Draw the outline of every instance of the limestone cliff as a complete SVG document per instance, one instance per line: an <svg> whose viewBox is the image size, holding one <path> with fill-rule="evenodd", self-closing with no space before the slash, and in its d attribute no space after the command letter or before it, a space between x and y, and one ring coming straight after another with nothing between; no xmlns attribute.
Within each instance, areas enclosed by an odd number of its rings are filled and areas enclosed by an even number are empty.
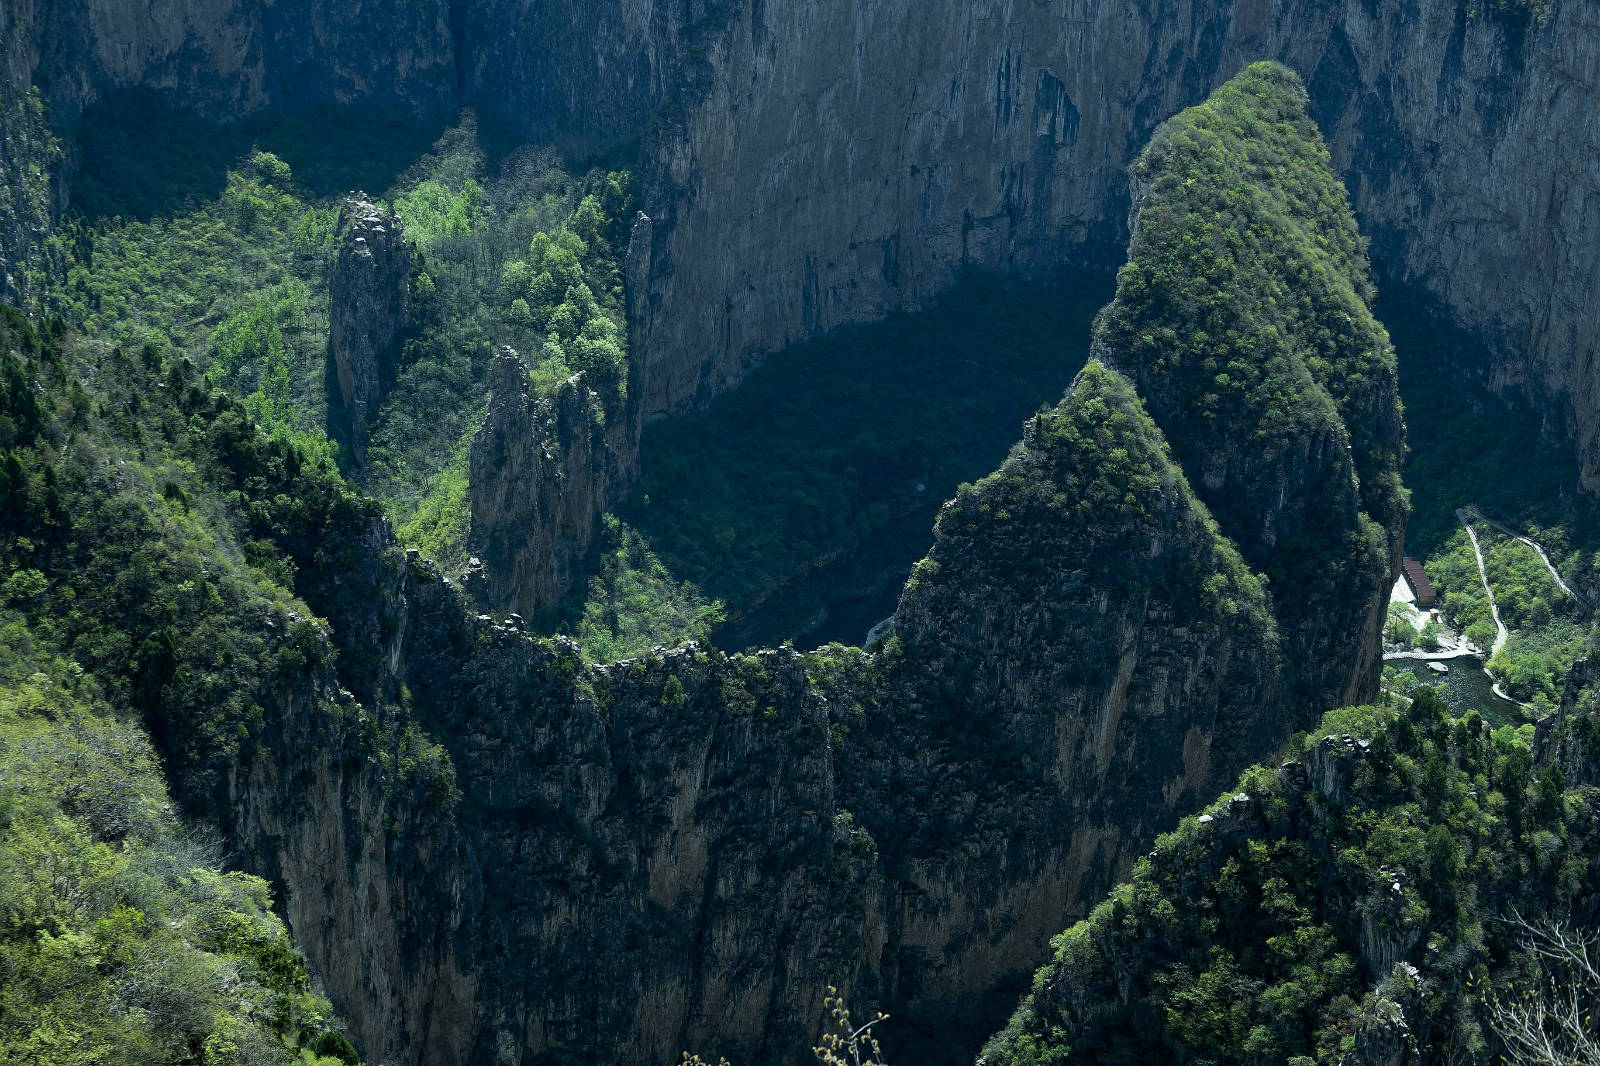
<svg viewBox="0 0 1600 1066"><path fill-rule="evenodd" d="M590 389L583 375L575 375L547 396L531 398L527 370L516 352L503 347L491 370L489 410L471 445L470 457L471 550L484 564L487 602L497 609L540 619L555 608L580 574L580 564L591 543L597 519L607 510L631 475L637 452L637 430L626 409L607 419L602 399Z"/></svg>
<svg viewBox="0 0 1600 1066"><path fill-rule="evenodd" d="M656 253L637 328L644 413L679 410L734 382L748 362L799 337L926 303L968 263L1046 275L1066 259L1111 262L1125 237L1126 167L1157 125L1255 58L1279 58L1302 76L1383 274L1422 287L1499 351L1498 385L1528 389L1579 442L1587 487L1600 485L1596 316L1585 313L1600 260L1600 179L1588 163L1600 147L1593 103L1600 88L1600 14L1592 0L1551 0L1540 15L1444 0L1376 7L1361 0L1270 0L1240 5L1198 0L950 4L781 0L630 0L354 5L317 0L251 5L232 0L166 0L137 12L107 0L15 1L5 13L4 62L16 88L38 85L59 121L69 126L84 105L115 89L144 85L218 117L270 106L350 102L436 113L464 101L519 122L533 136L594 145L646 133L642 167ZM9 228L1 256L26 259L27 229Z"/></svg>
<svg viewBox="0 0 1600 1066"><path fill-rule="evenodd" d="M4 17L9 40L23 57L20 61L62 122L71 125L86 106L117 90L139 87L163 91L178 103L223 121L271 105L290 107L362 102L392 106L422 114L446 111L454 104L456 74L448 6L444 3L350 3L343 0L296 0L267 4L225 0L162 0L131 6L116 0L10 0Z"/></svg>
<svg viewBox="0 0 1600 1066"><path fill-rule="evenodd" d="M389 385L393 382L405 333L411 325L410 295L412 252L401 220L393 211L378 207L362 193L348 198L340 209L335 236L337 251L329 282L330 328L327 361L330 436L345 443L358 461L364 452L368 431Z"/></svg>
<svg viewBox="0 0 1600 1066"><path fill-rule="evenodd" d="M893 0L856 4L765 1L733 5L727 29L702 50L712 74L682 121L664 129L652 156L658 250L645 336L647 412L678 410L737 378L748 360L802 336L927 302L968 262L1044 275L1065 260L1103 260L1121 241L1128 202L1125 168L1159 122L1204 95L1250 60L1276 57L1301 74L1382 274L1423 287L1500 351L1502 386L1526 385L1585 446L1585 484L1597 483L1597 318L1585 310L1600 262L1600 177L1588 163L1600 148L1600 11L1591 0L1552 0L1539 20L1446 0L1403 5L1340 0L1081 2L943 4Z"/></svg>
<svg viewBox="0 0 1600 1066"><path fill-rule="evenodd" d="M1190 805L1324 708L1294 697L1293 618L1251 567L1262 516L1218 522L1183 448L1198 436L1182 415L1207 403L1206 379L1157 374L1107 326L1104 346L1151 384L1151 400L1119 369L1093 361L994 474L949 503L896 616L900 634L877 654L837 646L806 656L787 648L734 657L694 647L593 667L567 641L535 639L516 617L492 617L430 565L398 547L378 507L283 435L269 438L185 360L120 356L86 337L61 357L27 344L6 353L5 416L38 440L6 460L6 544L40 571L5 594L73 593L55 620L97 679L143 714L180 799L225 832L231 855L278 884L286 916L369 1060L399 1066L673 1061L687 1047L756 1064L804 1061L830 984L899 1016L900 1060L939 1064L969 1054L1043 954L1050 935L1087 910ZM638 417L636 376L605 399L578 377L534 401L519 359L496 360L492 408L474 448L475 518L499 533L518 588L557 586ZM1294 235L1322 241L1313 262L1343 286L1308 289L1305 315L1335 337L1362 327L1364 271L1342 201L1294 194L1332 184L1314 153L1291 166L1222 167L1217 180L1236 198L1264 197L1287 227L1245 230L1283 253L1251 259L1215 295L1250 309L1275 288L1256 271L1298 271ZM1366 447L1338 422L1346 389L1295 391L1280 418L1344 449L1323 463L1266 461L1226 434L1213 441L1239 453L1227 485L1292 517L1327 493L1350 520L1352 477L1393 478L1398 451ZM1178 256L1194 235L1145 217L1112 313L1132 320L1142 267ZM1305 132L1299 97L1232 90L1215 107L1243 136L1253 122ZM1184 357L1211 352L1209 312L1166 281L1182 313L1161 319L1162 340ZM1362 677L1362 634L1338 627L1318 647L1332 676ZM1309 337L1285 324L1286 347L1233 352L1243 375L1302 358ZM1319 546L1332 572L1365 572L1366 545L1337 537ZM1376 397L1392 396L1392 368L1365 343L1350 350ZM1321 613L1341 619L1366 609L1360 582L1317 594ZM1144 216L1166 203L1162 176L1186 165L1160 150L1151 154ZM629 272L649 272L651 222L639 218Z"/></svg>
<svg viewBox="0 0 1600 1066"><path fill-rule="evenodd" d="M548 396L531 397L527 369L515 351L503 347L490 372L490 407L473 440L469 457L470 513L469 547L483 569L474 575L473 590L495 609L515 612L527 618L549 618L581 577L581 564L592 543L598 519L618 502L636 477L642 424L637 363L630 361L627 382L594 381L584 374L573 375ZM651 252L652 219L637 212L623 264L630 322L636 320L644 299Z"/></svg>
<svg viewBox="0 0 1600 1066"><path fill-rule="evenodd" d="M901 607L904 644L876 658L845 648L808 657L784 650L731 658L693 648L604 667L582 667L573 646L530 639L518 624L473 615L463 594L419 561L405 559L376 527L347 564L301 559L304 595L333 624L343 684L379 709L404 691L406 713L428 724L449 750L461 799L452 823L420 833L411 792L381 789L349 760L351 710L300 723L291 750L263 744L244 833L259 864L286 872L290 917L372 1056L394 1063L460 1063L528 1053L559 1062L665 1061L691 1046L768 1062L800 1061L829 983L917 1018L944 1018L940 1034L972 1042L969 1002L1030 965L1050 932L1126 871L1136 853L1189 803L1285 736L1293 721L1279 713L1276 637L1263 592L1200 505L1125 380L1094 365L997 473L945 512L936 549ZM302 815L307 788L326 799L336 824ZM348 857L331 872L313 870L331 845ZM397 832L413 859L375 843Z"/></svg>
<svg viewBox="0 0 1600 1066"><path fill-rule="evenodd" d="M801 1061L829 983L898 1014L907 1061L948 1062L968 1051L1052 934L1129 871L1153 836L1328 705L1295 701L1298 667L1283 656L1285 611L1211 513L1160 423L1124 374L1092 361L1054 410L1035 417L1001 469L949 503L896 613L898 636L877 654L835 647L805 657L787 648L734 658L694 647L588 668L570 643L532 639L519 621L477 614L462 591L392 545L382 524L356 513L295 548L299 592L331 628L350 709L295 723L299 756L261 745L241 833L257 865L286 871L290 914L371 1056L395 1063L663 1061L690 1047L760 1063ZM581 439L599 428L577 378L566 397L529 404L521 362L508 352L496 363L496 405L478 442L486 461L547 502L570 473L556 457L596 456ZM455 807L382 783L383 761L358 771L340 734L352 717L423 725L450 752ZM1295 95L1252 94L1247 78L1214 108L1304 130ZM1349 217L1340 204L1280 197L1279 209L1338 249ZM1255 470L1283 491L1286 514L1333 490L1319 466ZM1361 677L1367 649L1360 630L1334 629L1320 648L1338 677ZM1300 168L1226 171L1233 186L1293 189ZM1183 230L1142 225L1136 263L1187 243ZM1358 583L1318 603L1330 617L1363 616L1369 591ZM1168 323L1176 351L1196 341L1206 321L1200 315ZM309 787L338 812L338 828L300 813ZM317 872L316 856L337 843L348 857L333 876ZM1370 565L1364 545L1335 537L1347 555L1328 564ZM1327 265L1359 279L1364 265L1346 249ZM542 452L566 416L579 436ZM1332 401L1299 412L1319 434ZM1271 69L1254 75L1292 88L1291 76ZM1240 523L1234 535L1253 544L1261 530ZM319 550L329 539L348 547L340 559ZM1353 485L1347 435L1345 464L1331 467ZM1176 164L1153 152L1154 178ZM1181 383L1156 381L1173 404Z"/></svg>

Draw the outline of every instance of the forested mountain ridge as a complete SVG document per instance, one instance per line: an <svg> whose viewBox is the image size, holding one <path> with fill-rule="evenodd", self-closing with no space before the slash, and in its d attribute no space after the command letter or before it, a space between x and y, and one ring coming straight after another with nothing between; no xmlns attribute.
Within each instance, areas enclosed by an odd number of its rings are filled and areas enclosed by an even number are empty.
<svg viewBox="0 0 1600 1066"><path fill-rule="evenodd" d="M986 1066L1037 1066L1044 1063L1417 1063L1437 1060L1496 1061L1509 1050L1506 1008L1566 994L1574 975L1540 956L1529 933L1559 927L1580 935L1600 920L1595 874L1600 838L1593 778L1561 769L1595 755L1592 711L1571 706L1534 747L1508 727L1491 732L1476 713L1452 720L1439 696L1425 687L1414 698L1337 712L1297 744L1281 767L1257 766L1201 814L1186 818L1087 919L1060 935L1021 1008L978 1058ZM1548 1051L1572 1046L1553 1024Z"/></svg>
<svg viewBox="0 0 1600 1066"><path fill-rule="evenodd" d="M896 614L900 633L876 654L835 646L804 656L787 648L733 657L695 647L589 666L570 642L531 636L519 620L480 614L466 592L395 542L378 504L357 494L321 453L283 428L271 434L188 361L154 346L131 348L50 324L51 346L17 338L6 358L6 568L26 577L13 608L148 730L187 812L218 827L241 864L278 884L287 921L368 1059L393 1063L474 1063L508 1052L569 1062L670 1060L687 1047L773 1062L798 1060L831 985L905 1016L900 1045L923 1062L971 1050L1049 936L1117 881L1160 829L1328 706L1289 699L1274 597L1218 524L1135 387L1118 369L1092 362L994 474L952 500ZM1304 109L1292 76L1262 67L1221 98L1229 123ZM1353 677L1370 651L1357 634L1327 648ZM1320 252L1341 275L1365 276L1350 246L1331 239ZM1399 446L1346 460L1391 473ZM1314 229L1349 215L1307 213L1291 199L1286 210ZM1353 567L1385 566L1348 530ZM1337 606L1359 614L1370 598L1361 586ZM1270 171L1232 173L1236 182L1274 181ZM1320 478L1285 493L1325 491ZM1179 335L1204 324L1175 318Z"/></svg>
<svg viewBox="0 0 1600 1066"><path fill-rule="evenodd" d="M1117 294L1096 323L1094 351L1129 375L1166 433L1188 476L1250 565L1267 577L1276 602L1296 702L1323 706L1357 702L1371 695L1379 665L1377 633L1399 563L1407 506L1400 479L1404 440L1394 354L1386 332L1370 310L1374 293L1364 247L1297 78L1282 66L1250 65L1205 101L1164 123L1130 170L1134 194L1129 260L1119 273ZM1355 664L1323 650L1355 644L1372 650ZM1284 493L1284 486L1312 486L1315 490Z"/></svg>

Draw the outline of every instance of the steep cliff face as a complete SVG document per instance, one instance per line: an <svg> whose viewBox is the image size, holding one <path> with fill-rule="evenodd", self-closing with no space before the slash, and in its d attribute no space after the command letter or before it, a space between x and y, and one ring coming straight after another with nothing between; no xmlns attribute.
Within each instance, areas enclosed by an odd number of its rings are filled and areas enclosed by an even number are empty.
<svg viewBox="0 0 1600 1066"><path fill-rule="evenodd" d="M890 651L891 779L905 783L885 796L851 795L851 805L880 842L891 878L891 943L898 958L889 991L922 1025L1015 971L1046 937L1051 913L1078 913L1176 813L1231 778L1248 754L1280 744L1295 721L1282 707L1284 689L1277 630L1265 591L1200 503L1126 379L1092 361L1057 408L1030 421L1023 440L1000 469L948 504L937 521L935 546L908 583L895 619L901 659ZM942 1026L935 1022L919 1055L933 1056Z"/></svg>
<svg viewBox="0 0 1600 1066"><path fill-rule="evenodd" d="M1537 21L1525 13L1475 14L1455 0L1374 8L1358 0L1286 0L1223 6L1204 0L956 6L883 0L860 4L730 0L456 4L343 4L314 0L259 6L224 0L165 0L147 11L94 0L49 5L21 0L8 12L7 63L69 124L85 104L114 89L147 85L214 116L302 103L359 102L433 113L465 101L516 121L534 136L592 144L645 136L646 209L658 222L652 276L639 325L644 413L679 410L734 382L752 359L802 336L926 303L966 262L1045 275L1065 260L1109 260L1125 235L1126 166L1161 119L1194 102L1250 60L1276 57L1301 74L1384 274L1422 287L1499 350L1499 386L1528 389L1580 443L1586 487L1600 487L1600 385L1595 318L1585 312L1600 253L1586 236L1600 226L1600 179L1586 163L1600 146L1592 103L1600 86L1600 17L1591 0L1554 0ZM7 236L11 260L29 248L22 231Z"/></svg>
<svg viewBox="0 0 1600 1066"><path fill-rule="evenodd" d="M59 146L50 131L43 103L24 83L19 87L0 83L0 300L25 307L36 288L32 275L49 266L45 250L51 230L55 205L54 171L60 156Z"/></svg>
<svg viewBox="0 0 1600 1066"><path fill-rule="evenodd" d="M311 877L311 889L289 892L290 914L372 1055L391 1062L456 1063L532 1054L562 1062L667 1060L691 1046L768 1062L799 1061L829 984L943 1025L927 1031L972 1042L969 1001L1030 965L1050 931L1125 873L1137 852L1188 803L1284 737L1294 721L1279 712L1276 638L1263 591L1199 504L1126 381L1095 364L998 473L946 510L937 547L902 608L903 646L875 658L849 648L802 656L788 649L732 658L692 648L605 667L582 667L574 646L531 639L518 624L473 615L463 592L368 534L353 566L304 561L302 589L341 642L341 681L365 700L405 691L408 712L438 731L454 762L463 850L414 844L415 866L371 842L412 825L407 798L342 765L327 724L303 723L307 736L287 753L262 745L270 770L257 769L250 834L267 859ZM344 828L293 815L308 787L334 804ZM323 846L357 840L334 874L310 872ZM365 922L358 959L336 946L351 922ZM919 1062L949 1057L930 1040ZM381 794L384 813L362 811Z"/></svg>
<svg viewBox="0 0 1600 1066"><path fill-rule="evenodd" d="M637 454L637 428L626 409L607 419L602 399L591 390L583 375L575 375L546 397L531 398L527 369L515 351L503 347L491 370L489 410L470 447L471 551L484 563L487 601L496 609L515 612L530 618L541 617L557 606L580 572L580 564L593 539L595 524L631 477Z"/></svg>
<svg viewBox="0 0 1600 1066"><path fill-rule="evenodd" d="M647 412L681 409L736 379L752 356L829 327L923 304L967 262L1044 274L1064 260L1099 258L1119 244L1128 200L1124 169L1160 120L1195 101L1250 60L1276 57L1301 74L1382 272L1429 289L1466 325L1494 339L1502 356L1502 385L1527 384L1585 444L1587 485L1595 485L1596 324L1584 308L1600 258L1600 178L1587 163L1600 143L1592 102L1600 88L1600 14L1589 0L1554 0L1542 22L1470 15L1456 0L1397 5L1295 0L1229 5L1169 0L1124 4L1066 2L949 5L890 0L861 4L769 3L745 3L705 52L714 77L677 132L667 128L654 155L658 249L646 331Z"/></svg>
<svg viewBox="0 0 1600 1066"><path fill-rule="evenodd" d="M363 547L345 564L301 554L301 591L340 641L340 681L360 699L428 723L452 756L462 846L384 886L377 865L356 866L298 912L317 931L359 920L346 895L368 878L368 908L409 935L369 935L361 942L382 974L411 973L422 947L434 953L399 987L342 957L329 958L330 978L372 1054L391 1062L454 1063L533 1055L559 1062L662 1061L686 1046L770 1063L798 1060L829 983L907 1018L906 1051L915 1062L957 1059L990 1021L983 1008L1031 966L1050 934L1128 871L1156 833L1319 710L1288 701L1295 673L1282 657L1274 600L1218 525L1130 381L1093 361L1054 410L1036 418L1004 466L945 507L933 550L904 592L894 641L878 655L834 647L805 657L787 649L734 658L692 648L602 667L584 667L571 644L530 639L519 622L474 614L464 593L386 545L382 528L338 538ZM582 443L514 456L489 450L560 438L557 403L528 404L522 364L507 352L497 364L496 406L478 443L489 466L532 470L528 485L558 485L567 472L551 456L584 454ZM1217 104L1296 124L1272 99L1234 95ZM1360 633L1323 649L1347 675L1365 654ZM314 854L324 831L302 822L313 843L259 842L267 854ZM1365 612L1367 590L1355 586L1325 609ZM1282 487L1291 497L1329 491L1321 476ZM1324 216L1291 200L1285 209L1315 230ZM1227 180L1270 185L1274 172L1239 169ZM1183 235L1149 226L1143 241L1182 243ZM338 942L333 932L311 937L317 960ZM1202 320L1177 323L1186 343ZM289 801L269 787L269 810ZM391 824L392 812L356 824Z"/></svg>
<svg viewBox="0 0 1600 1066"><path fill-rule="evenodd" d="M162 0L134 7L111 0L15 0L9 22L27 55L33 79L62 120L70 124L87 104L120 88L143 87L163 91L193 110L225 120L269 105L298 106L371 101L424 114L448 109L455 101L455 61L446 3L346 3L335 0L298 0L269 4L242 3L237 0Z"/></svg>
<svg viewBox="0 0 1600 1066"><path fill-rule="evenodd" d="M1051 936L1126 872L1156 832L1319 709L1288 702L1277 609L1126 375L1094 361L998 471L944 509L932 553L902 597L897 638L877 654L837 646L806 656L787 648L732 657L694 647L590 667L570 642L533 638L517 618L495 619L427 562L398 548L378 507L281 435L270 439L185 361L122 357L87 339L68 360L20 350L0 396L39 439L0 481L11 522L50 594L74 593L60 620L94 670L141 708L182 797L222 825L242 863L280 882L287 917L370 1060L399 1066L670 1061L690 1047L754 1063L803 1061L829 984L904 1017L905 1061L944 1063L967 1055ZM495 363L494 401L473 461L503 480L481 507L527 537L552 528L547 557L509 555L530 588L558 581L623 436L637 431L637 408L611 409L577 377L551 397L530 403L523 365L508 352ZM1327 480L1268 468L1291 514ZM1176 350L1189 350L1208 323L1200 312L1168 323ZM1293 126L1305 120L1237 92L1223 102ZM1298 173L1233 168L1225 182L1270 187ZM1283 209L1316 232L1336 219L1287 197ZM1347 673L1365 652L1355 638L1323 649ZM1184 232L1141 225L1142 249L1184 242ZM1184 410L1176 382L1162 396Z"/></svg>
<svg viewBox="0 0 1600 1066"><path fill-rule="evenodd" d="M358 460L364 451L369 427L396 372L400 345L411 324L410 293L412 250L405 237L403 223L393 211L379 207L361 193L344 201L336 226L337 255L331 272L328 359L330 432L348 445Z"/></svg>

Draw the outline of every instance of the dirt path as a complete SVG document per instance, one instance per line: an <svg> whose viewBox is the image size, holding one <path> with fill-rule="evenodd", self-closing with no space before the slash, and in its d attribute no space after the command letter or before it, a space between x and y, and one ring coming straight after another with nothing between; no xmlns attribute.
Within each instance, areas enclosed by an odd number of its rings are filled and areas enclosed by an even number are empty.
<svg viewBox="0 0 1600 1066"><path fill-rule="evenodd" d="M1459 508L1455 513L1468 535L1474 551L1482 585L1486 593L1497 632L1489 657L1491 661L1501 652L1508 638L1508 631L1501 618L1491 585L1488 579L1483 554L1469 515L1476 515L1475 509Z"/></svg>

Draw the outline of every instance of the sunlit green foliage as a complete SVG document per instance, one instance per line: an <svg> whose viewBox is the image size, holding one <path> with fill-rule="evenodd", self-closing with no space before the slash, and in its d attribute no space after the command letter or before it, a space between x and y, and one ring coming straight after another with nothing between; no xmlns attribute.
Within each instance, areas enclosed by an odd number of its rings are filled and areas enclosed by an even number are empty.
<svg viewBox="0 0 1600 1066"><path fill-rule="evenodd" d="M1335 695L1319 664L1328 635L1357 629L1388 574L1392 538L1403 528L1407 500L1399 479L1405 440L1392 349L1370 306L1374 295L1363 241L1297 75L1274 62L1249 65L1204 100L1167 121L1129 170L1138 191L1127 263L1119 271L1116 297L1096 320L1096 343L1135 384L1196 490L1251 567L1266 576L1287 643L1294 702L1321 704Z"/></svg>
<svg viewBox="0 0 1600 1066"><path fill-rule="evenodd" d="M1561 590L1533 548L1483 522L1474 527L1484 554L1485 569L1502 618L1511 634L1503 650L1488 665L1512 698L1547 711L1553 708L1568 670L1587 648L1590 630L1586 610ZM1464 531L1458 531L1429 561L1429 571L1442 593L1444 613L1478 646L1488 652L1497 633L1473 550Z"/></svg>
<svg viewBox="0 0 1600 1066"><path fill-rule="evenodd" d="M639 533L611 516L605 518L600 570L588 583L582 616L574 633L587 659L601 663L648 652L659 644L670 647L691 640L706 641L725 616L720 602L708 602L694 586L675 580Z"/></svg>
<svg viewBox="0 0 1600 1066"><path fill-rule="evenodd" d="M1054 939L1054 960L1040 971L1020 1011L985 1050L984 1061L999 1066L1077 1063L1335 1063L1344 1061L1358 1036L1400 1011L1426 1059L1481 1061L1490 1046L1483 1004L1463 980L1515 973L1519 963L1513 933L1493 920L1495 908L1516 905L1525 915L1564 914L1585 900L1594 875L1595 827L1553 767L1535 774L1527 743L1510 727L1490 732L1475 712L1452 720L1437 693L1423 686L1409 704L1335 711L1298 751L1331 736L1331 777L1308 779L1296 765L1252 770L1211 808L1158 840L1154 850L1090 917ZM1368 747L1337 739L1352 734Z"/></svg>
<svg viewBox="0 0 1600 1066"><path fill-rule="evenodd" d="M465 562L467 448L486 407L488 366L499 345L512 345L530 365L536 392L548 391L577 371L586 371L610 412L617 410L625 394L626 360L622 339L620 252L625 249L629 177L597 170L580 179L569 174L555 152L527 148L489 165L476 122L468 115L397 181L393 203L418 251L414 266L413 305L416 324L372 431L365 466L355 475L385 502L403 539L450 567ZM566 248L565 287L529 291L526 257L529 248ZM517 293L508 289L505 278L522 279Z"/></svg>
<svg viewBox="0 0 1600 1066"><path fill-rule="evenodd" d="M80 135L79 209L68 228L69 270L52 298L75 327L130 351L186 355L215 383L242 398L252 419L319 463L336 455L325 433L329 278L339 196L365 182L391 200L417 250L412 286L416 323L371 436L365 464L350 472L389 509L403 538L452 566L465 562L465 450L485 407L487 367L498 344L511 344L526 356L542 389L583 370L614 412L625 397L626 371L620 256L626 248L632 193L627 173L600 171L575 179L555 152L526 148L491 163L471 112L426 148L414 129L395 128L380 146L368 128L346 130L338 116L273 118L223 129L139 97L115 113L91 112ZM571 258L559 290L502 291L508 263L527 261L530 248L560 246Z"/></svg>
<svg viewBox="0 0 1600 1066"><path fill-rule="evenodd" d="M268 886L260 878L220 870L216 854L179 825L147 738L104 705L94 681L32 633L16 612L0 605L0 1060L44 1066L92 1066L97 1063L337 1066L356 1057L348 1042L327 1028L330 1004L313 989L303 961L271 907ZM18 599L14 574L6 598Z"/></svg>

